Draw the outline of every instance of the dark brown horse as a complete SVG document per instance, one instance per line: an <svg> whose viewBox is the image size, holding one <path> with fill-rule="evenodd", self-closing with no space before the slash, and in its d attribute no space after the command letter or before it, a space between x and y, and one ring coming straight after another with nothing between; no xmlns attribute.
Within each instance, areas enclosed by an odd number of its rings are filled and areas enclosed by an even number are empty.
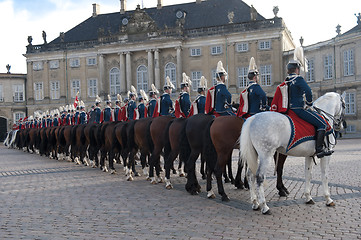
<svg viewBox="0 0 361 240"><path fill-rule="evenodd" d="M112 135L113 140L112 143L112 149L114 149L114 151L119 152L121 157L123 161L124 171L127 171L127 161L129 154L127 134L127 130L128 122L117 122L114 128ZM127 173L127 178L133 173ZM135 168L132 169L135 171ZM127 180L131 180L130 178Z"/></svg>
<svg viewBox="0 0 361 240"><path fill-rule="evenodd" d="M87 124L84 129L84 133L86 144L87 146L88 144L88 156L90 161L90 165L93 167L98 167L99 163L98 156L99 149L96 137L97 136L97 132L99 125L100 124L94 123L89 123L91 124Z"/></svg>
<svg viewBox="0 0 361 240"><path fill-rule="evenodd" d="M165 141L166 127L171 120L175 118L174 117L168 116L162 116L154 118L149 127L149 131L153 145L153 147L149 163L149 177L151 178L151 182L152 184L156 184L158 182L163 182L162 178L160 176L160 156L165 144ZM154 174L154 169L155 167L157 178L157 180L155 179Z"/></svg>
<svg viewBox="0 0 361 240"><path fill-rule="evenodd" d="M66 159L69 161L73 160L72 156L69 157L69 148L71 144L71 131L73 126L64 126L60 131L60 135L59 137L60 141L60 145L64 152L62 152L66 155Z"/></svg>

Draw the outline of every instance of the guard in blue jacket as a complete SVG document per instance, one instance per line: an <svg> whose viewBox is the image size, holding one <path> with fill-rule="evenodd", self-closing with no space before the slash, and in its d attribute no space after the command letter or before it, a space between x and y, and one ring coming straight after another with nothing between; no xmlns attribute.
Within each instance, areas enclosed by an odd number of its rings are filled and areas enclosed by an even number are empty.
<svg viewBox="0 0 361 240"><path fill-rule="evenodd" d="M149 101L147 105L147 117L153 117L154 110L156 105L157 94L159 94L159 92L156 88L154 84L152 84L151 89L149 93L150 100Z"/></svg>
<svg viewBox="0 0 361 240"><path fill-rule="evenodd" d="M79 106L76 107L76 112L74 116L74 125L80 124L78 122L79 115L80 113L79 109Z"/></svg>
<svg viewBox="0 0 361 240"><path fill-rule="evenodd" d="M300 73L300 69L304 67L303 49L300 47L295 49L294 55L296 60L292 60L287 64L288 74L286 81L289 91L289 108L293 111L302 119L310 123L315 126L316 130L316 156L320 158L331 155L332 151L327 150L329 149L324 149L324 138L327 126L327 124L323 118L315 111L311 109L313 103L312 97L312 93L311 89L306 82L303 77L299 75ZM306 101L304 101L304 96L305 94Z"/></svg>
<svg viewBox="0 0 361 240"><path fill-rule="evenodd" d="M201 113L205 113L205 104L206 102L205 91L207 87L207 81L204 76L202 76L200 81L200 85L198 87L197 91L199 94L196 99L195 101L197 105L198 114Z"/></svg>
<svg viewBox="0 0 361 240"><path fill-rule="evenodd" d="M53 124L54 128L55 127L59 126L59 120L58 115L56 112L54 115Z"/></svg>
<svg viewBox="0 0 361 240"><path fill-rule="evenodd" d="M166 81L164 87L163 86L164 92L162 96L161 95L160 104L160 115L163 116L167 116L173 114L174 110L173 105L173 103L170 97L171 92L172 94L172 89L175 89L174 85L171 82L169 77L167 75Z"/></svg>
<svg viewBox="0 0 361 240"><path fill-rule="evenodd" d="M86 124L87 122L87 113L85 111L84 106L80 106L80 111L81 111L79 115L79 124Z"/></svg>
<svg viewBox="0 0 361 240"><path fill-rule="evenodd" d="M136 118L135 113L135 109L137 108L135 100L136 100L136 91L135 93L131 92L128 93L129 99L130 99L127 107L128 115L128 120L135 120Z"/></svg>
<svg viewBox="0 0 361 240"><path fill-rule="evenodd" d="M189 93L189 87L191 86L191 82L188 76L184 73L183 74L183 80L181 84L181 91L179 99L180 109L183 114L183 117L186 118L188 117L191 105L191 103Z"/></svg>
<svg viewBox="0 0 361 240"><path fill-rule="evenodd" d="M138 109L139 115L139 119L144 118L145 116L145 109L144 100L142 96L139 96L138 100L139 102Z"/></svg>
<svg viewBox="0 0 361 240"><path fill-rule="evenodd" d="M106 106L103 110L101 115L101 119L100 120L102 123L105 122L113 121L112 116L111 99L109 95L108 96L108 100L106 102Z"/></svg>
<svg viewBox="0 0 361 240"><path fill-rule="evenodd" d="M232 110L231 104L232 96L228 90L225 84L227 73L223 67L223 65L221 61L219 61L217 66L217 70L216 74L217 84L215 88L215 109L216 115L224 116L231 115L235 115Z"/></svg>

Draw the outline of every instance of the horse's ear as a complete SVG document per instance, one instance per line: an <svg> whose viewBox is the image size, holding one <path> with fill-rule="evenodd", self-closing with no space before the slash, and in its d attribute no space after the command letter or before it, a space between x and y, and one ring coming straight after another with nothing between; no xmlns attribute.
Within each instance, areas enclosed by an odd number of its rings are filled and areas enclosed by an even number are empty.
<svg viewBox="0 0 361 240"><path fill-rule="evenodd" d="M346 91L344 91L341 96L343 100L344 98L345 100L346 95Z"/></svg>

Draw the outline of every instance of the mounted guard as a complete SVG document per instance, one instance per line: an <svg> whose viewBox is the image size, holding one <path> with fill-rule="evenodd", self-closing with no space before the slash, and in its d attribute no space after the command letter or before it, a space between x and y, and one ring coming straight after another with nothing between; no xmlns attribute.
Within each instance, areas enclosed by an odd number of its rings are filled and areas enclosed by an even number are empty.
<svg viewBox="0 0 361 240"><path fill-rule="evenodd" d="M100 108L101 99L97 94L96 96L95 104L94 115L94 120L93 118L94 123L100 123L101 113L102 112Z"/></svg>
<svg viewBox="0 0 361 240"><path fill-rule="evenodd" d="M87 114L85 110L85 105L83 101L81 101L80 104L80 112L79 117L78 124L86 124L87 122Z"/></svg>
<svg viewBox="0 0 361 240"><path fill-rule="evenodd" d="M115 121L119 121L119 118L121 114L121 110L122 98L120 94L117 94L117 99L115 103L116 104L113 110L114 110L114 113Z"/></svg>
<svg viewBox="0 0 361 240"><path fill-rule="evenodd" d="M187 73L183 73L183 79L181 85L181 92L179 98L176 100L175 105L175 116L178 118L187 118L189 114L191 105L190 97L189 96L189 89L191 85L192 84L190 78L185 74Z"/></svg>
<svg viewBox="0 0 361 240"><path fill-rule="evenodd" d="M147 105L146 104L145 113L146 111L145 115L148 117L153 117L154 110L157 103L157 96L159 93L158 89L156 88L154 84L151 85L151 90L149 91L149 95L150 99ZM160 104L159 105L160 107Z"/></svg>
<svg viewBox="0 0 361 240"><path fill-rule="evenodd" d="M140 95L138 99L140 103L139 104L137 108L138 108L139 115L139 119L145 118L146 116L146 112L145 108L146 110L145 103L146 105L148 101L148 97L144 90L141 89L140 91Z"/></svg>
<svg viewBox="0 0 361 240"><path fill-rule="evenodd" d="M114 119L114 114L111 107L111 98L109 94L108 97L108 98L106 102L106 106L103 110L100 117L100 121L101 123L106 122L110 122L108 121L112 122Z"/></svg>
<svg viewBox="0 0 361 240"><path fill-rule="evenodd" d="M136 100L137 92L134 86L131 86L131 91L128 92L129 101L127 109L128 115L128 120L134 120L139 119L139 115L136 104Z"/></svg>
<svg viewBox="0 0 361 240"><path fill-rule="evenodd" d="M164 116L168 116L174 113L173 103L170 97L171 92L172 94L172 89L175 89L175 87L171 82L169 76L168 77L167 75L165 84L163 88L164 90L164 92L160 99L160 104L158 101L155 109L155 110L153 114L153 117Z"/></svg>
<svg viewBox="0 0 361 240"><path fill-rule="evenodd" d="M206 100L205 93L207 86L207 80L203 75L200 80L200 83L198 87L197 91L199 94L192 104L191 107L190 111L189 116L195 115L201 113L205 113L205 108Z"/></svg>

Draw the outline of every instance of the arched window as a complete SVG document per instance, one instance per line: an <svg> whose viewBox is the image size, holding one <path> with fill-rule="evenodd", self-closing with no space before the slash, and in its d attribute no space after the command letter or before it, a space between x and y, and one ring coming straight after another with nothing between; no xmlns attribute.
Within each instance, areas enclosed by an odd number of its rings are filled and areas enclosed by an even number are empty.
<svg viewBox="0 0 361 240"><path fill-rule="evenodd" d="M112 97L116 96L116 95L121 93L120 78L120 72L118 68L115 67L111 69L109 73L110 85L110 94Z"/></svg>
<svg viewBox="0 0 361 240"><path fill-rule="evenodd" d="M164 78L165 80L167 76L169 76L171 81L177 89L176 71L176 65L174 63L170 62L165 65L165 74Z"/></svg>
<svg viewBox="0 0 361 240"><path fill-rule="evenodd" d="M137 91L141 90L141 89L145 91L146 93L148 90L148 71L146 66L142 65L140 65L137 69Z"/></svg>

